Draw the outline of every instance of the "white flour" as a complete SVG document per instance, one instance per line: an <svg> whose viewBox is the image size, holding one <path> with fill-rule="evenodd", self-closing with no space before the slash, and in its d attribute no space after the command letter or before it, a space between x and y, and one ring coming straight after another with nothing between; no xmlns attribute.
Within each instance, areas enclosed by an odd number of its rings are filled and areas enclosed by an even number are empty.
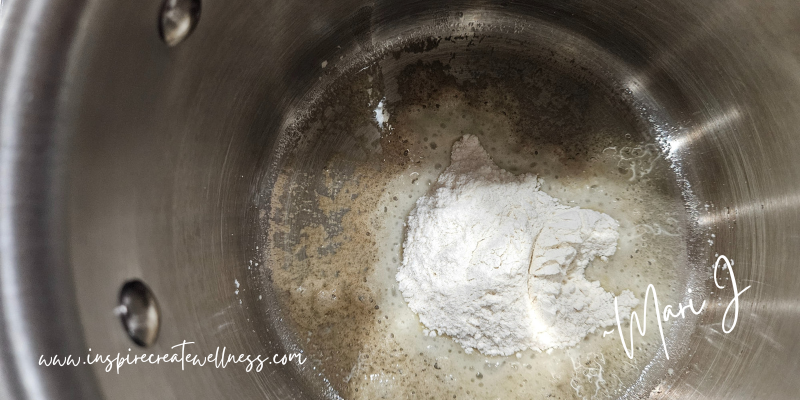
<svg viewBox="0 0 800 400"><path fill-rule="evenodd" d="M589 282L584 275L585 268L596 256L604 260L616 252L618 223L608 215L594 211L567 206L540 190L541 180L530 174L516 176L496 166L475 136L466 135L452 147L452 163L438 178L432 194L421 197L409 217L402 263L396 277L401 291L410 308L416 313L431 335L442 334L448 335L470 352L475 349L486 355L508 355L530 348L537 350L573 346L598 328L615 324L614 295L604 290L598 282ZM632 293L626 290L619 295L620 315L630 315L630 309L638 304Z"/></svg>

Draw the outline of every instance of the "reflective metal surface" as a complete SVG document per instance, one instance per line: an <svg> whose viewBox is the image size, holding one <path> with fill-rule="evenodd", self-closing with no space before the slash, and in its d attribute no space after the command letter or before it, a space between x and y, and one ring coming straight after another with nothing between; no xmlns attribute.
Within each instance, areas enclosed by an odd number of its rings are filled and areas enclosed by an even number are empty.
<svg viewBox="0 0 800 400"><path fill-rule="evenodd" d="M322 398L291 368L267 364L259 374L242 369L125 367L120 374L104 372L104 366L48 368L37 365L40 355L123 352L133 346L114 312L123 282L143 279L157 297L161 313L160 334L151 352L163 354L186 339L204 353L222 345L244 354L283 353L274 296L263 272L249 263L262 263L263 230L258 217L266 208L272 163L280 152L277 137L320 86L409 39L480 30L550 48L557 57L574 57L621 90L620 101L652 108L669 127L650 126L668 142L678 169L693 190L697 222L717 234L710 252L732 257L740 284L753 286L741 300L737 329L724 335L719 324L729 296L701 316L673 370L677 372L640 386L630 396L655 398L794 399L800 391L799 297L800 273L795 264L800 255L800 133L800 5L794 0L622 1L395 2L391 1L202 1L202 18L188 38L170 48L158 34L162 1L118 2L67 0L4 1L0 14L0 342L0 398Z"/></svg>
<svg viewBox="0 0 800 400"><path fill-rule="evenodd" d="M138 345L144 347L151 346L157 339L160 326L160 311L154 295L150 289L142 282L138 280L134 280L125 283L120 290L119 301L119 305L115 308L115 312L119 315L124 328L131 340Z"/></svg>

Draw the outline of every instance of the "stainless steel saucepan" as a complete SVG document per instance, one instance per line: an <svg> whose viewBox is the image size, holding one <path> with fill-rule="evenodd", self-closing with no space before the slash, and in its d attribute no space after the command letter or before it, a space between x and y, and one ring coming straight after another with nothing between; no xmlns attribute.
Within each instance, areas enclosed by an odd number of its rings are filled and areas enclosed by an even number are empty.
<svg viewBox="0 0 800 400"><path fill-rule="evenodd" d="M263 255L271 193L280 156L293 144L282 136L336 80L369 65L384 75L389 101L402 53L424 58L441 38L482 36L503 40L494 50L592 76L605 95L635 115L638 129L668 145L677 171L693 195L686 205L698 228L716 232L712 245L690 238L690 252L726 255L734 260L739 285L752 287L741 296L736 329L724 334L719 323L731 293L716 293L712 307L693 321L667 374L657 367L623 395L629 398L680 399L795 399L800 391L800 168L800 5L795 0L603 0L421 1L147 0L131 2L86 0L6 0L0 4L0 376L0 398L36 399L151 398L336 398L304 376L314 371L274 364L255 374L240 368L127 367L106 373L104 363L57 368L40 365L40 356L132 353L171 353L185 339L204 351L221 345L245 354L287 354L286 333ZM457 55L468 60L492 60L492 50L483 41ZM349 141L327 140L318 154L346 152ZM709 271L714 259L697 259L697 269ZM314 160L299 166L298 173L313 173ZM697 284L712 287L709 275Z"/></svg>

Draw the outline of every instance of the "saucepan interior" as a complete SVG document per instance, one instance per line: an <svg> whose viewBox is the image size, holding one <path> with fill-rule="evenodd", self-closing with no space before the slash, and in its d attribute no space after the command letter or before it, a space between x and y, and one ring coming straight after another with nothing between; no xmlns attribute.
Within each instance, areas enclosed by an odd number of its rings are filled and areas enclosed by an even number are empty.
<svg viewBox="0 0 800 400"><path fill-rule="evenodd" d="M131 347L112 310L122 283L135 278L147 283L160 303L162 327L154 352L189 339L204 350L226 345L249 354L304 352L311 361L299 366L270 365L259 375L238 370L132 368L123 377L96 369L96 382L108 397L188 393L211 398L236 392L242 396L364 397L412 391L417 396L482 396L493 373L541 368L542 354L476 362L482 377L451 385L463 365L405 349L386 347L381 359L366 359L377 340L401 333L385 330L393 315L383 304L405 306L391 286L392 271L378 261L402 242L402 227L377 237L392 211L396 222L443 166L414 170L432 158L446 156L456 133L477 134L500 166L514 173L535 173L564 188L595 173L632 185L619 201L659 219L632 228L654 247L672 243L661 250L633 249L623 271L630 281L596 278L644 297L648 282L656 286L665 306L707 301L703 313L672 319L661 343L650 306L646 356L630 362L618 341L611 352L585 360L566 353L562 366L580 374L558 377L549 394L565 398L587 395L575 388L601 387L604 396L638 398L789 396L799 388L790 375L797 367L792 294L799 278L793 266L800 162L796 159L800 71L793 48L800 9L792 2L509 2L390 2L204 3L201 19L189 39L172 48L163 45L154 27L160 5L91 4L76 39L64 94L63 127L70 135L69 251L84 337L96 351ZM730 279L714 283L712 266L718 255L728 256L741 294L735 329L721 325L733 295ZM584 194L582 207L606 207L617 199ZM594 363L623 372L599 380ZM377 281L388 282L383 293L373 291ZM650 259L661 261L662 269L647 268ZM386 207L386 220L374 217Z"/></svg>

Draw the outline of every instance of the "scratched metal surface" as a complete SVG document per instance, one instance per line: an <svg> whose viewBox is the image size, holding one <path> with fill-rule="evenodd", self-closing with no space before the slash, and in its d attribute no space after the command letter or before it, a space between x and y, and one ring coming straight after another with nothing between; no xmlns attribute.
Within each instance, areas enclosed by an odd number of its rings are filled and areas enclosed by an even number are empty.
<svg viewBox="0 0 800 400"><path fill-rule="evenodd" d="M300 383L303 371L271 365L258 375L238 368L198 369L189 374L174 368L129 368L119 375L93 368L47 369L35 365L39 354L83 354L88 347L107 354L132 347L113 311L121 284L132 277L146 281L160 301L162 326L157 343L148 351L160 353L187 339L206 349L222 344L253 355L281 352L276 308L256 296L272 296L262 275L246 271L264 232L258 222L278 136L285 122L315 88L336 76L320 70L320 62L348 54L328 71L362 63L390 44L451 30L469 31L471 21L508 37L536 41L561 55L574 54L612 84L629 89L619 95L631 104L652 107L654 127L670 145L677 165L695 195L698 225L717 234L712 252L733 257L739 286L753 286L741 297L738 326L726 335L719 325L731 292L717 291L718 300L696 321L682 344L686 350L674 363L675 374L647 378L629 396L670 399L794 399L800 391L799 299L800 275L800 157L800 5L794 0L528 1L203 1L200 23L186 41L170 48L159 39L156 23L161 1L113 2L70 0L11 1L0 8L0 111L0 397L27 399L88 398L321 398L331 394ZM242 283L241 295L234 295L234 278Z"/></svg>

